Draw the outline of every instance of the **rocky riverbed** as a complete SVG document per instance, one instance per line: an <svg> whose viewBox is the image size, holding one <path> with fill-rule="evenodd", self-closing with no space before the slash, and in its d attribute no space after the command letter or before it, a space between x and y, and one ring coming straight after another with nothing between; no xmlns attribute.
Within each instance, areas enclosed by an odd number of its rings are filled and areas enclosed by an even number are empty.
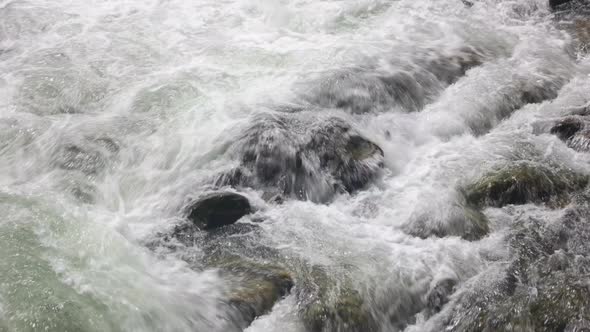
<svg viewBox="0 0 590 332"><path fill-rule="evenodd" d="M98 1L0 0L0 205L4 213L0 223L0 331L279 331L283 332L448 331L590 331L590 2L583 0L358 0Z"/></svg>

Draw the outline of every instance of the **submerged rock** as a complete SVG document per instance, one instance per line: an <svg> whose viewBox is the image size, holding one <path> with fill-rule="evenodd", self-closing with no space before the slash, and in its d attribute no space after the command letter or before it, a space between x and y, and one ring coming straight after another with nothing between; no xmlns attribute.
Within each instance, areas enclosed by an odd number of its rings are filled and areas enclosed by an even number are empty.
<svg viewBox="0 0 590 332"><path fill-rule="evenodd" d="M262 190L266 197L288 197L319 202L329 201L336 193L346 192L351 193L364 187L377 176L383 165L383 151L374 143L364 137L343 119L332 117L323 118L307 111L293 114L267 114L256 116L254 122L230 148L231 153L241 161L240 167L218 177L216 184L220 186L229 185L235 187L249 187Z"/></svg>
<svg viewBox="0 0 590 332"><path fill-rule="evenodd" d="M380 110L386 107L398 106L411 111L417 110L423 107L426 99L426 91L412 75L403 71L391 74L378 73L369 69L355 68L331 74L326 78L317 83L307 100L314 105L327 108L341 108L353 113L365 113L375 110Z"/></svg>
<svg viewBox="0 0 590 332"><path fill-rule="evenodd" d="M213 266L219 268L221 275L230 280L230 288L226 295L227 304L238 312L240 317L237 317L237 324L243 328L248 327L255 318L267 313L271 310L275 303L289 293L294 284L293 279L290 273L282 267L269 264L262 264L240 258L234 258L218 261Z"/></svg>
<svg viewBox="0 0 590 332"><path fill-rule="evenodd" d="M454 289L457 284L457 281L453 279L444 279L438 282L437 282L435 286L431 289L426 298L427 309L430 315L440 312L442 308L449 300L449 296L453 293Z"/></svg>
<svg viewBox="0 0 590 332"><path fill-rule="evenodd" d="M399 107L407 111L416 111L421 109L446 87L465 74L467 70L481 64L483 60L483 55L475 49L466 47L456 50L451 54L431 54L436 52L428 50L424 54L420 54L414 63L401 64L396 62L393 66L399 69L394 71L384 70L370 66L351 68L333 73L326 73L325 77L313 83L310 91L303 96L309 103L325 108L338 108L346 110L352 113L366 113L372 111L385 111L395 107Z"/></svg>
<svg viewBox="0 0 590 332"><path fill-rule="evenodd" d="M350 279L342 275L332 276L323 267L309 264L296 257L286 257L276 249L264 245L260 240L263 235L261 227L254 224L242 224L238 223L206 232L200 231L191 224L176 228L172 236L187 246L198 244L204 255L200 260L201 268L218 268L221 276L228 280L230 284L225 301L235 312L234 320L240 328L245 328L257 317L269 311L276 302L284 296L295 286L300 316L306 327L311 331L372 331L368 327L373 326L372 319L360 293L353 288Z"/></svg>
<svg viewBox="0 0 590 332"><path fill-rule="evenodd" d="M162 113L168 110L174 110L186 106L199 95L199 91L195 85L193 79L187 78L185 79L177 79L169 81L164 81L142 89L136 95L130 110L137 112L145 112Z"/></svg>
<svg viewBox="0 0 590 332"><path fill-rule="evenodd" d="M397 70L388 70L374 66L356 67L330 73L325 73L324 77L312 83L310 91L304 94L304 98L312 104L325 108L339 108L354 113L365 113L373 111L386 111L396 107L409 111L416 111L421 109L445 88L462 76L471 68L481 64L484 57L480 52L472 48L464 47L453 51L451 54L443 54L430 50L419 52L412 63L398 63L399 57L391 66Z"/></svg>
<svg viewBox="0 0 590 332"><path fill-rule="evenodd" d="M147 245L155 250L170 250L174 252L182 253L181 258L187 262L191 268L201 271L215 269L224 280L227 286L220 298L220 303L227 308L228 317L225 317L228 331L243 330L249 326L256 318L269 312L276 303L289 293L294 285L294 278L287 266L281 259L278 251L261 243L261 228L255 224L239 223L204 231L192 223L186 222L173 228L169 234L159 234L159 241ZM187 248L199 248L193 252Z"/></svg>
<svg viewBox="0 0 590 332"><path fill-rule="evenodd" d="M573 37L573 45L580 53L587 53L590 47L590 2L583 0L549 0L550 6L555 11L554 18L556 19L558 27L562 28Z"/></svg>
<svg viewBox="0 0 590 332"><path fill-rule="evenodd" d="M217 228L232 224L244 216L252 212L252 208L247 198L239 194L228 192L217 192L206 195L191 205L188 209L188 219L200 228L208 230Z"/></svg>
<svg viewBox="0 0 590 332"><path fill-rule="evenodd" d="M297 295L300 300L300 315L306 328L311 332L334 332L339 331L362 332L375 330L375 323L366 304L358 291L353 288L349 281L338 282L334 279L329 277L326 271L322 267L314 266L301 287L301 293Z"/></svg>
<svg viewBox="0 0 590 332"><path fill-rule="evenodd" d="M561 5L571 2L573 0L549 0L549 4L551 8L555 8Z"/></svg>
<svg viewBox="0 0 590 332"><path fill-rule="evenodd" d="M312 265L295 257L286 256L277 249L266 246L261 242L262 230L259 225L238 223L206 232L201 231L192 224L185 224L174 229L166 241L177 240L187 247L198 245L204 255L195 262L190 262L200 269L217 268L220 275L228 281L229 286L223 300L233 314L231 323L243 330L257 317L270 311L274 304L294 289L299 305L299 314L305 326L312 332L348 331L355 332L373 331L376 325L362 296L353 286L350 278L341 273L332 276L323 266Z"/></svg>
<svg viewBox="0 0 590 332"><path fill-rule="evenodd" d="M577 174L567 169L553 170L546 166L521 162L487 174L481 179L475 183L467 186L465 190L468 202L476 206L486 206L501 207L509 204L546 203L555 206L562 206L568 203L570 194L585 187L588 182L588 176Z"/></svg>
<svg viewBox="0 0 590 332"><path fill-rule="evenodd" d="M568 147L580 152L586 152L590 151L590 130L582 130L571 137L567 142Z"/></svg>
<svg viewBox="0 0 590 332"><path fill-rule="evenodd" d="M423 238L427 238L431 236L441 237L454 236L458 236L466 240L471 241L479 240L487 235L489 231L489 222L487 218L478 208L467 201L465 193L460 191L456 197L450 202L446 202L441 208L436 208L432 211L427 210L427 212L420 211L417 217L411 218L411 221L404 227L404 231L411 235Z"/></svg>
<svg viewBox="0 0 590 332"><path fill-rule="evenodd" d="M585 124L580 118L574 117L568 117L559 121L550 129L550 133L555 135L562 140L566 141L573 137L577 133L584 128Z"/></svg>
<svg viewBox="0 0 590 332"><path fill-rule="evenodd" d="M568 147L580 152L586 152L590 151L590 130L586 124L587 122L584 117L577 117L571 116L560 120L551 128L550 133L555 135L560 139L566 143Z"/></svg>
<svg viewBox="0 0 590 332"><path fill-rule="evenodd" d="M97 174L105 165L105 161L102 155L99 151L86 150L76 145L66 145L60 149L59 154L57 158L57 162L60 168L67 170L78 170L87 174Z"/></svg>
<svg viewBox="0 0 590 332"><path fill-rule="evenodd" d="M39 60L49 64L40 68L24 72L23 83L18 92L17 105L23 111L39 115L47 115L81 113L98 108L106 93L106 84L92 69L79 67L75 70L63 68L59 65L52 69L51 61L56 58L67 58L62 54L52 54ZM66 62L71 65L70 61Z"/></svg>
<svg viewBox="0 0 590 332"><path fill-rule="evenodd" d="M590 263L588 259L590 234L586 231L589 225L588 214L589 210L587 202L569 209L559 220L543 221L530 218L520 220L513 225L507 237L511 258L507 265L505 274L488 274L480 276L480 281L459 295L444 319L446 326L445 330L456 331L581 331L589 327L590 315L590 289L588 275L590 271Z"/></svg>
<svg viewBox="0 0 590 332"><path fill-rule="evenodd" d="M113 139L106 137L90 138L86 137L75 143L70 142L60 146L55 153L53 157L54 164L61 169L73 171L79 171L87 175L97 175L103 171L115 158L120 150L119 145Z"/></svg>
<svg viewBox="0 0 590 332"><path fill-rule="evenodd" d="M585 8L586 12L584 16L581 15L574 20L569 29L570 33L573 35L577 48L583 53L587 53L590 48L590 4L587 4Z"/></svg>

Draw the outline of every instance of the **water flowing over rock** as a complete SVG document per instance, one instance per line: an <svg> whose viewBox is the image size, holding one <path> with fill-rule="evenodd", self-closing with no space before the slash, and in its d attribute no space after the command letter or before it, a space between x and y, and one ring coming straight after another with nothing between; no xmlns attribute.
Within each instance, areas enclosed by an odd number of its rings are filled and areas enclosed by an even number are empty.
<svg viewBox="0 0 590 332"><path fill-rule="evenodd" d="M556 7L570 2L573 0L549 0L549 4L552 8L556 8Z"/></svg>
<svg viewBox="0 0 590 332"><path fill-rule="evenodd" d="M584 152L590 151L590 132L587 128L585 117L568 117L558 121L551 129L550 132L565 142L571 148L577 151Z"/></svg>
<svg viewBox="0 0 590 332"><path fill-rule="evenodd" d="M58 148L55 157L55 163L61 168L65 170L78 171L88 175L95 175L104 170L117 154L119 151L119 147L117 143L108 137L100 137L87 139L84 145L66 144Z"/></svg>
<svg viewBox="0 0 590 332"><path fill-rule="evenodd" d="M489 231L489 221L485 215L481 212L479 207L470 202L465 192L459 190L459 192L451 198L451 202L444 202L446 203L444 212L435 217L430 213L422 211L409 220L411 221L403 228L407 233L422 238L427 238L431 236L442 237L453 236L457 236L470 241L479 240L487 235Z"/></svg>
<svg viewBox="0 0 590 332"><path fill-rule="evenodd" d="M352 113L366 113L372 111L385 111L398 107L407 111L416 111L421 109L429 102L445 87L453 83L471 68L481 64L485 56L476 50L467 48L463 48L451 53L452 55L437 54L433 55L425 51L417 63L409 65L397 65L403 69L394 71L369 67L352 68L335 73L327 73L310 88L306 98L311 104L328 108L338 108L346 110Z"/></svg>
<svg viewBox="0 0 590 332"><path fill-rule="evenodd" d="M576 197L573 207L566 209L564 214L548 226L533 219L520 220L512 226L508 238L511 250L511 259L506 268L504 274L490 276L490 282L484 283L474 289L465 291L456 298L456 304L453 310L446 313L444 319L448 319L453 331L484 330L505 330L510 329L540 331L575 331L587 329L590 316L588 308L590 291L585 275L589 272L588 244L587 192Z"/></svg>
<svg viewBox="0 0 590 332"><path fill-rule="evenodd" d="M227 303L240 314L237 318L237 324L243 328L247 327L258 317L269 312L277 301L289 293L293 285L293 279L289 272L279 267L275 266L266 265L240 260L229 260L214 265L220 269L222 275L237 281L237 285L231 288L228 294Z"/></svg>
<svg viewBox="0 0 590 332"><path fill-rule="evenodd" d="M588 182L588 177L565 169L552 170L546 166L523 163L520 163L487 175L481 180L466 188L467 200L473 204L480 206L484 205L500 207L510 204L545 203L555 206L562 206L568 203L570 194L585 187Z"/></svg>
<svg viewBox="0 0 590 332"><path fill-rule="evenodd" d="M585 0L374 0L340 1L304 0L83 1L1 0L0 5L0 210L0 331L283 332L393 332L590 331L590 52L590 2Z"/></svg>
<svg viewBox="0 0 590 332"><path fill-rule="evenodd" d="M229 149L231 154L240 159L241 167L220 176L217 181L218 186L229 185L236 187L249 187L263 190L268 198L279 195L317 202L327 202L337 193L352 193L367 186L378 174L383 165L384 156L381 148L367 139L343 119L335 117L316 117L311 111L292 114L272 114L257 116L243 134Z"/></svg>
<svg viewBox="0 0 590 332"><path fill-rule="evenodd" d="M320 266L313 266L308 276L303 277L304 281L299 296L302 299L300 303L300 314L304 324L308 330L313 332L332 331L361 331L374 330L376 322L373 319L369 310L359 292L352 287L350 283L337 283L335 278L329 276L327 271Z"/></svg>
<svg viewBox="0 0 590 332"><path fill-rule="evenodd" d="M558 26L560 26L572 36L574 40L574 45L580 53L587 53L590 46L590 3L584 0L550 0L550 6L555 12L556 19L559 21Z"/></svg>

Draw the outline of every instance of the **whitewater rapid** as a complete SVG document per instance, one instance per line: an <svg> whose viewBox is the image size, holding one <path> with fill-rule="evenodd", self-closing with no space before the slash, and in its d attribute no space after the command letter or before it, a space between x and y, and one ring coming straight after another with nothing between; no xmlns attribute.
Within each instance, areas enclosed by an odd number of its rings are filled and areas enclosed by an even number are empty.
<svg viewBox="0 0 590 332"><path fill-rule="evenodd" d="M380 330L440 331L447 321L422 315L410 305L422 298L442 279L458 280L460 292L503 270L510 256L504 237L513 221L526 216L546 221L560 213L535 204L485 209L491 231L483 238L472 242L455 235L456 189L496 167L517 160L556 163L587 175L590 156L567 148L558 138L538 131L546 122L588 102L590 61L572 47L572 36L557 25L545 0L474 0L470 7L460 0L369 0L347 1L309 0L201 0L113 1L2 0L0 4L0 211L0 331L225 331L228 311L218 303L228 285L215 269L197 266L205 253L199 245L177 249L152 244L181 221L187 201L207 190L208 179L239 164L227 151L253 117L290 107L311 107L311 114L342 118L384 151L384 166L379 178L358 192L337 194L328 204L288 198L283 204L270 204L256 187L241 190L259 211L239 221L260 226L258 243L310 264L328 266L333 275L346 275L376 312L383 313ZM436 67L436 60L477 54L477 61L449 79L430 79L426 93L404 103L386 101L377 106L362 88L336 78L336 87L369 99L368 110L356 112L312 99L326 78L347 71L389 73L446 70L448 62ZM246 331L306 331L298 315L298 297L291 293L249 326ZM431 232L447 232L450 236L430 236Z"/></svg>

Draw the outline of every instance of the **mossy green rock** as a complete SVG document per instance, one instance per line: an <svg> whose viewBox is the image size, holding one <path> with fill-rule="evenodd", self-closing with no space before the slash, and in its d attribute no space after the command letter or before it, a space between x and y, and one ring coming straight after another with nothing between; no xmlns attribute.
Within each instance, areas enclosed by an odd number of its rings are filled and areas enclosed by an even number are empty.
<svg viewBox="0 0 590 332"><path fill-rule="evenodd" d="M566 279L562 281L554 280L554 282L546 286L536 299L532 301L529 307L532 323L535 327L535 331L561 331L565 330L567 326L572 324L579 320L590 320L590 291L589 286L578 281Z"/></svg>
<svg viewBox="0 0 590 332"><path fill-rule="evenodd" d="M271 311L274 305L291 291L294 281L291 271L276 249L263 245L260 240L261 227L246 223L238 223L204 231L191 222L186 222L173 228L170 234L164 234L162 242L156 242L150 246L165 246L169 249L174 250L179 246L191 247L198 243L203 256L191 256L183 257L195 269L199 270L216 269L227 287L220 299L220 304L228 309L227 326L226 331L241 330L246 328L258 317Z"/></svg>
<svg viewBox="0 0 590 332"><path fill-rule="evenodd" d="M302 315L303 321L307 328L311 331L368 331L370 324L370 320L367 312L363 307L363 301L358 292L349 289L345 289L338 292L335 296L336 298L331 300L327 299L319 299L304 309Z"/></svg>
<svg viewBox="0 0 590 332"><path fill-rule="evenodd" d="M335 278L330 278L325 270L320 267L314 266L310 274L310 280L305 280L303 286L305 290L300 296L303 300L300 304L300 315L306 328L311 332L346 331L357 332L373 330L374 323L367 307L360 293L353 288L349 280L337 282Z"/></svg>
<svg viewBox="0 0 590 332"><path fill-rule="evenodd" d="M479 240L487 235L489 231L489 221L485 215L480 211L468 205L465 209L465 217L468 223L466 230L462 235L462 238L469 241Z"/></svg>
<svg viewBox="0 0 590 332"><path fill-rule="evenodd" d="M555 331L585 331L590 321L590 287L588 275L590 268L587 243L590 235L587 231L589 225L588 208L577 206L575 202L560 219L548 222L533 218L523 218L513 224L507 238L511 259L500 273L491 272L480 276L472 289L465 290L455 299L446 321L447 331L538 331L544 332Z"/></svg>
<svg viewBox="0 0 590 332"><path fill-rule="evenodd" d="M476 241L481 239L487 235L489 231L489 222L487 217L478 209L468 204L463 204L460 202L447 208L449 213L440 219L436 219L430 215L423 215L411 221L408 225L404 227L404 231L410 235L419 237L423 239L433 236L439 237L458 236L467 241Z"/></svg>
<svg viewBox="0 0 590 332"><path fill-rule="evenodd" d="M551 281L547 283L542 282L534 288L537 295L521 292L502 300L496 299L491 307L480 307L475 319L463 321L452 331L530 331L547 332L571 330L579 321L590 321L590 290L587 284L582 283L580 279L572 276L553 275L546 277Z"/></svg>
<svg viewBox="0 0 590 332"><path fill-rule="evenodd" d="M588 176L577 174L570 170L566 169L555 171L546 166L523 163L519 163L494 172L489 173L480 180L465 188L467 201L476 206L487 206L500 207L511 204L517 205L529 203L546 203L552 206L565 206L569 201L569 194L586 186L588 182Z"/></svg>
<svg viewBox="0 0 590 332"><path fill-rule="evenodd" d="M232 286L227 293L227 303L239 312L244 322L244 327L246 327L257 317L267 313L271 310L275 303L288 294L294 284L291 274L286 270L279 266L251 261L237 257L228 257L210 263L219 269L222 275L231 281Z"/></svg>

